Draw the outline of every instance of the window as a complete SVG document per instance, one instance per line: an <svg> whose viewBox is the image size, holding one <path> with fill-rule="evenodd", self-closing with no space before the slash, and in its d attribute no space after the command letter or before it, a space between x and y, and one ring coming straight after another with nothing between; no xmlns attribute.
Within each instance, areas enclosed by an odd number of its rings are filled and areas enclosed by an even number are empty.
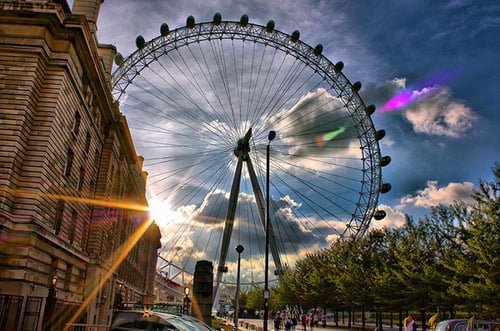
<svg viewBox="0 0 500 331"><path fill-rule="evenodd" d="M90 148L91 141L91 137L89 132L86 133L85 145L84 149L85 153L88 153Z"/></svg>
<svg viewBox="0 0 500 331"><path fill-rule="evenodd" d="M76 230L78 214L77 211L73 210L72 209L71 218L71 224L70 226L68 238L71 245L74 241L74 239Z"/></svg>
<svg viewBox="0 0 500 331"><path fill-rule="evenodd" d="M79 176L77 182L77 190L80 191L82 190L85 177L85 170L83 166L81 166L80 169Z"/></svg>
<svg viewBox="0 0 500 331"><path fill-rule="evenodd" d="M66 159L66 163L64 169L64 175L65 177L69 177L71 173L72 163L73 165L74 154L71 148L68 148L67 153Z"/></svg>
<svg viewBox="0 0 500 331"><path fill-rule="evenodd" d="M95 151L94 158L94 166L95 170L97 170L99 166L100 156L100 152L97 148Z"/></svg>
<svg viewBox="0 0 500 331"><path fill-rule="evenodd" d="M58 200L56 209L55 224L54 228L56 236L57 235L61 232L60 231L62 226L65 204L64 200Z"/></svg>
<svg viewBox="0 0 500 331"><path fill-rule="evenodd" d="M81 120L81 115L78 113L80 112L75 112L75 114L72 127L72 132L75 137L77 136L79 131Z"/></svg>

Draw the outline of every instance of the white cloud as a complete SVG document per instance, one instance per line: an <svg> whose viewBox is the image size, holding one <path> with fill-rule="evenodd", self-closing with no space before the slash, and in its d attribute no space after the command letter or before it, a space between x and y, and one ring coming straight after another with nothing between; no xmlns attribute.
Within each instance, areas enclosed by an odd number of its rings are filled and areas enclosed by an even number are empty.
<svg viewBox="0 0 500 331"><path fill-rule="evenodd" d="M407 91L408 95L408 100L400 101L409 104L402 112L404 118L411 123L415 132L430 135L444 136L456 138L460 137L472 127L474 121L478 120L478 115L469 107L460 101L453 99L452 93L448 87L438 85L425 87L417 90L410 87L406 90L406 82L406 78L395 78L380 84L369 83L363 91L364 99L369 103L374 103L380 106L385 103L399 93L403 91Z"/></svg>
<svg viewBox="0 0 500 331"><path fill-rule="evenodd" d="M473 183L469 182L459 183L450 183L443 187L438 187L438 181L428 181L425 189L418 191L415 196L407 196L401 199L401 203L404 205L410 205L427 208L439 205L449 205L456 201L462 201L470 205L473 201L471 197L474 187Z"/></svg>
<svg viewBox="0 0 500 331"><path fill-rule="evenodd" d="M471 109L464 104L453 99L449 88L425 88L419 91L413 91L412 97L419 98L423 95L427 96L408 107L403 113L404 117L412 124L415 132L431 135L446 136L456 138L461 136L472 127L473 123L478 117Z"/></svg>
<svg viewBox="0 0 500 331"><path fill-rule="evenodd" d="M381 229L385 227L388 228L397 228L403 226L405 223L405 215L398 207L394 208L390 206L386 205L379 205L378 209L386 211L386 217L380 221L372 220L371 224L371 228L376 229Z"/></svg>

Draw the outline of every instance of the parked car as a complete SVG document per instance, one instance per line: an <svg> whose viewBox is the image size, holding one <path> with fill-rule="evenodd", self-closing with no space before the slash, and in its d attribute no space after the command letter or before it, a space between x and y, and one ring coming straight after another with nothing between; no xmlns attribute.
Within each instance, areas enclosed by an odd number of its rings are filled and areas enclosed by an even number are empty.
<svg viewBox="0 0 500 331"><path fill-rule="evenodd" d="M435 331L500 331L500 321L491 321L468 319L451 319L440 321L437 325Z"/></svg>
<svg viewBox="0 0 500 331"><path fill-rule="evenodd" d="M111 331L153 330L154 331L214 331L211 327L192 316L182 315L151 311L138 310L134 311L122 311L117 313L111 326Z"/></svg>

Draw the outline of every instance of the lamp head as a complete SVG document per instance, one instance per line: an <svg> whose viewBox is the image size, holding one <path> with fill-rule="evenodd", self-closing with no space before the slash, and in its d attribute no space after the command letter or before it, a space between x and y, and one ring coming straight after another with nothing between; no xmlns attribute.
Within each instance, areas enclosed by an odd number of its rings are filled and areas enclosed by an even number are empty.
<svg viewBox="0 0 500 331"><path fill-rule="evenodd" d="M56 286L57 282L57 276L54 275L51 280L51 284L52 286Z"/></svg>
<svg viewBox="0 0 500 331"><path fill-rule="evenodd" d="M270 131L268 135L268 140L270 141L274 140L276 136L276 132L274 131Z"/></svg>
<svg viewBox="0 0 500 331"><path fill-rule="evenodd" d="M241 245L237 245L235 249L236 249L237 253L240 254L244 251L244 247Z"/></svg>
<svg viewBox="0 0 500 331"><path fill-rule="evenodd" d="M185 295L188 296L190 292L190 288L189 287L185 287L184 290Z"/></svg>

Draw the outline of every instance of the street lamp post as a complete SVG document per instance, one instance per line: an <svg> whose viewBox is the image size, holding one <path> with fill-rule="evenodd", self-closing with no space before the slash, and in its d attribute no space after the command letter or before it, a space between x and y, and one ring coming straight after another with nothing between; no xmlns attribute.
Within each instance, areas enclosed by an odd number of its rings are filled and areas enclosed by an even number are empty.
<svg viewBox="0 0 500 331"><path fill-rule="evenodd" d="M240 269L241 253L244 251L244 247L241 245L236 246L236 248L238 254L237 271L236 292L235 315L234 322L235 330L237 331L238 329L239 306L239 302L240 282Z"/></svg>
<svg viewBox="0 0 500 331"><path fill-rule="evenodd" d="M268 275L269 271L269 247L270 225L270 196L269 191L270 157L270 145L271 141L275 139L276 135L276 131L270 131L268 135L268 141L266 153L266 211L265 234L265 284L263 296L264 296L264 314L263 327L264 331L268 331L269 300L270 294L268 285L269 281Z"/></svg>
<svg viewBox="0 0 500 331"><path fill-rule="evenodd" d="M183 308L183 313L187 315L188 313L189 315L189 304L190 300L189 297L190 289L189 287L185 287L184 290L184 295L185 293Z"/></svg>
<svg viewBox="0 0 500 331"><path fill-rule="evenodd" d="M57 284L58 280L56 275L53 275L50 281L50 286L48 291L48 295L46 301L44 316L44 324L47 325L54 325L55 323L53 316L54 310L56 306L57 300Z"/></svg>

